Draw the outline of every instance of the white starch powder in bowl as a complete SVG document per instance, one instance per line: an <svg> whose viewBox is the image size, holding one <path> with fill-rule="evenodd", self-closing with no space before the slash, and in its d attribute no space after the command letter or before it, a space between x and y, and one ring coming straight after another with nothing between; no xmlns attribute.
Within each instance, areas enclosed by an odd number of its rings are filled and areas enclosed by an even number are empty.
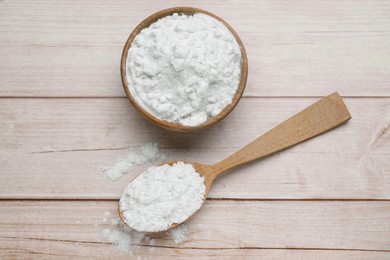
<svg viewBox="0 0 390 260"><path fill-rule="evenodd" d="M120 210L127 225L133 229L140 232L157 232L165 230L171 225L175 223L180 223L184 221L194 213L201 207L206 192L206 188L204 182L204 177L201 177L192 164L182 162L178 162L172 165L164 164L165 165L151 167L131 181L125 189L119 203Z"/></svg>
<svg viewBox="0 0 390 260"><path fill-rule="evenodd" d="M242 76L241 70L243 60L240 46L231 31L221 22L215 18L204 13L197 12L193 14L174 13L163 17L159 19L140 31L134 38L128 50L125 62L125 78L126 82L125 87L126 92L131 95L134 102L151 116L159 120L184 126L195 127L202 124L221 113L233 100L239 88Z"/></svg>

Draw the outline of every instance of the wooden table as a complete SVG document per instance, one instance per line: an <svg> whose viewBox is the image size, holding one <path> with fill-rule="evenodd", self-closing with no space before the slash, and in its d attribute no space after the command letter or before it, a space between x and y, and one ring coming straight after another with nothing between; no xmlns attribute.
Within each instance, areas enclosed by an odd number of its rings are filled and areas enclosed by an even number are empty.
<svg viewBox="0 0 390 260"><path fill-rule="evenodd" d="M338 129L283 152L228 173L217 181L203 209L187 224L188 232L187 241L177 245L167 237L157 239L154 252L141 245L131 257L166 258L178 257L236 259L390 259L390 1L377 0L295 1L177 1L30 1L2 0L0 5L0 258L113 257L128 257L100 234L109 224L102 221L104 211L116 214L117 200L124 186L138 172L133 172L115 183L109 183L101 173L101 167L112 164L130 147L136 148L147 142L157 142L170 159L191 159L205 163L216 162L321 97L336 91L342 95L352 115L352 120ZM230 116L214 127L199 133L181 134L165 131L145 121L130 104L125 95L120 82L119 65L122 48L131 30L145 17L158 10L179 5L190 5L208 10L227 20L238 32L246 46L249 62L249 78L244 97Z"/></svg>

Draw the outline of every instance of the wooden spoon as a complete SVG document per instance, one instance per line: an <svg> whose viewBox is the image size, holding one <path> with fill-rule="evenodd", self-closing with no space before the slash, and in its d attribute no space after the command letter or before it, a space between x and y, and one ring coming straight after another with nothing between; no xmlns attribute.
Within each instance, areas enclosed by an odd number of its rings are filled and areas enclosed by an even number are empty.
<svg viewBox="0 0 390 260"><path fill-rule="evenodd" d="M206 191L203 202L205 201L212 185L213 181L221 174L233 168L257 159L270 155L321 134L342 124L352 118L340 95L336 92L318 101L292 117L272 129L227 158L213 165L207 165L195 162L185 162L193 164L197 172L205 178ZM122 220L127 223L123 215L123 211L119 207L119 213ZM182 223L174 223L166 229L168 230ZM162 164L172 164L178 161L170 161Z"/></svg>

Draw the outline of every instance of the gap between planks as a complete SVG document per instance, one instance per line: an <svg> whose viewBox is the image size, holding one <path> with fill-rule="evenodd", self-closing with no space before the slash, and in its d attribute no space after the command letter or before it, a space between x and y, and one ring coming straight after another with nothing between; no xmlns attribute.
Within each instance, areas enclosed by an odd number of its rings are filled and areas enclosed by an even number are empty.
<svg viewBox="0 0 390 260"><path fill-rule="evenodd" d="M127 99L127 97L125 96L0 96L0 99ZM305 99L312 98L322 98L326 96L327 94L322 96L318 95L312 96L306 95L308 96L251 96L253 95L246 96L242 96L242 99L292 99L307 98ZM343 97L341 98L355 99L359 99L363 98L368 99L385 99L390 98L390 95L372 96L356 96L342 95L342 93L339 94Z"/></svg>
<svg viewBox="0 0 390 260"><path fill-rule="evenodd" d="M207 201L258 201L263 202L261 201L268 202L295 202L299 201L304 202L386 202L390 201L390 199L379 198L367 199L343 198L334 198L330 199L324 198L308 198L296 199L282 198L284 199L277 198L273 199L273 198L217 198L207 198ZM45 198L34 197L30 198L24 197L0 197L0 202L5 201L35 201L65 201L69 202L82 201L96 201L105 202L118 201L120 197L116 198L71 198L73 197L67 198L55 197L49 198L45 197Z"/></svg>
<svg viewBox="0 0 390 260"><path fill-rule="evenodd" d="M248 202L224 202L210 201L203 207L195 218L188 222L188 241L176 246L173 241L162 238L156 238L156 245L162 247L199 248L235 248L239 249L252 248L286 248L291 249L305 248L309 250L318 248L325 249L339 249L339 253L344 249L382 251L390 251L389 242L388 210L390 206L388 202L378 202L374 203L356 202L351 203L343 202L334 203L324 202L313 203L291 202L286 203ZM63 250L65 246L79 248L79 242L85 242L84 247L91 246L98 247L102 245L89 242L104 242L103 236L96 236L111 225L102 219L103 211L109 211L110 215L115 217L117 213L117 202L111 202L18 202L10 202L0 203L1 212L0 219L1 224L0 243L4 246L8 244L15 248L38 248L42 246L45 251L50 242L54 251ZM237 209L235 214L231 214L233 209Z"/></svg>
<svg viewBox="0 0 390 260"><path fill-rule="evenodd" d="M225 247L227 248L222 247L218 248L212 247L180 247L161 245L152 245L136 244L132 244L132 246L147 248L151 247L158 248L168 249L193 250L286 250L297 251L301 250L314 251L343 251L366 252L390 252L390 250L370 249L358 249L350 248L352 249L344 248L319 248L303 247L305 248L295 247L292 248L286 247L287 248L281 247ZM43 238L25 237L21 238L17 237L11 237L5 236L0 238L11 239L33 240L44 241L60 242L73 243L94 244L101 245L107 244L107 242L100 242L76 240L56 239L46 239L48 238L42 239Z"/></svg>

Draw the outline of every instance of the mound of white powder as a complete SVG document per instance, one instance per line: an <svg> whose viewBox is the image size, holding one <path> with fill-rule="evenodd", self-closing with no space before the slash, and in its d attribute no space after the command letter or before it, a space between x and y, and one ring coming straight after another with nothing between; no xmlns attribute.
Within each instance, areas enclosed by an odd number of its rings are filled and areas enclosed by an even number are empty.
<svg viewBox="0 0 390 260"><path fill-rule="evenodd" d="M241 54L239 45L230 31L220 22L214 18L202 13L197 13L193 15L176 14L162 18L141 31L135 38L129 50L127 60L127 79L130 92L144 110L159 119L184 125L193 126L199 125L221 112L225 107L231 103L239 85L241 74Z"/></svg>
<svg viewBox="0 0 390 260"><path fill-rule="evenodd" d="M123 213L126 224L133 229L142 232L156 232L166 230L171 224L183 222L196 211L201 207L206 192L204 181L204 177L201 177L192 164L187 164L183 162L178 162L172 165L165 164L160 166L150 168L135 178L126 188L120 200L120 208Z"/></svg>

